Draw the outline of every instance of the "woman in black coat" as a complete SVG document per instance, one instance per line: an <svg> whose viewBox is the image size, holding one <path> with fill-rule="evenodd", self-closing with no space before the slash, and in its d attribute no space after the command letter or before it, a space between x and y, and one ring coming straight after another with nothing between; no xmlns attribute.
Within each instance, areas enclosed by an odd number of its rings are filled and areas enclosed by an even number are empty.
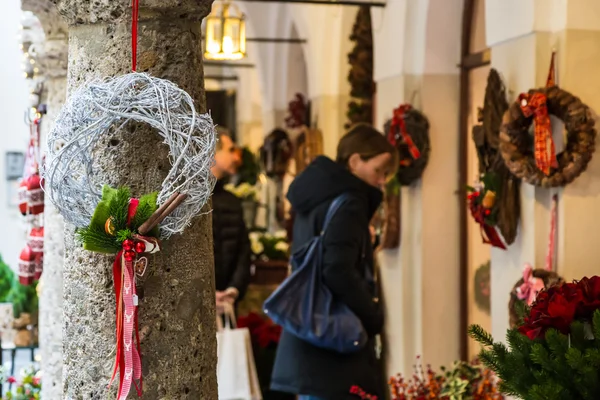
<svg viewBox="0 0 600 400"><path fill-rule="evenodd" d="M371 395L383 398L382 382L375 352L375 336L383 330L383 314L378 302L372 280L373 272L373 253L370 245L369 222L382 201L382 193L380 189L397 164L397 152L378 131L367 125L358 125L339 141L336 162L324 157L319 157L298 176L289 188L288 197L295 212L293 249L298 249L321 231L326 213L333 199L343 193L348 193L351 199L338 210L327 229L323 241L322 279L337 300L346 304L360 320L369 337L367 345L355 354L342 354L316 347L287 332L283 332L278 348L271 384L273 390L300 395L300 399L329 400L358 399L351 392L352 387L358 387Z"/></svg>

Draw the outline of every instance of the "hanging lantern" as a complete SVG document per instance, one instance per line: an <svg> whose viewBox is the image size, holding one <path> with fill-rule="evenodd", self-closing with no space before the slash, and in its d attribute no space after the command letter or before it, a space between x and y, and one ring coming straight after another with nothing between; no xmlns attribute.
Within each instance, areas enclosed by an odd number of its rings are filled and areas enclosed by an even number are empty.
<svg viewBox="0 0 600 400"><path fill-rule="evenodd" d="M23 285L28 285L33 283L35 273L36 265L36 260L35 254L27 244L21 252L18 265L19 265L19 282Z"/></svg>
<svg viewBox="0 0 600 400"><path fill-rule="evenodd" d="M240 11L237 6L231 4L227 1L222 2L215 2L210 15L206 19L205 43L204 56L206 59L217 60L238 60L246 57L246 47L245 16Z"/></svg>

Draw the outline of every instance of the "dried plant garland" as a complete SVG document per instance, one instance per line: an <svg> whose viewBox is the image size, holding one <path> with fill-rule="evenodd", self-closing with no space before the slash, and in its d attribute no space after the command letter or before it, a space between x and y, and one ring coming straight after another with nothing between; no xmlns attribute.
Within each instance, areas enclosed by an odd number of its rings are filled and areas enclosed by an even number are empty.
<svg viewBox="0 0 600 400"><path fill-rule="evenodd" d="M514 175L533 185L545 187L556 187L563 186L575 180L586 168L595 150L595 140L596 134L595 121L591 111L579 98L556 86L530 90L526 96L531 99L536 94L545 96L548 113L557 117L564 122L567 135L565 150L557 155L555 167L549 165L547 174L537 166L534 154L534 142L529 130L535 115L527 116L522 111L523 102L519 101L513 103L503 117L503 123L500 135L500 150L506 165Z"/></svg>

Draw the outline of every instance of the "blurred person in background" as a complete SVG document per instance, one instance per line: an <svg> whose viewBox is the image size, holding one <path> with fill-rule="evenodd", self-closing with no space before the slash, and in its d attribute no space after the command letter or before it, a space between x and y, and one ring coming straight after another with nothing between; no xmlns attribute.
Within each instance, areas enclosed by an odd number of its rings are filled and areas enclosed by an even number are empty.
<svg viewBox="0 0 600 400"><path fill-rule="evenodd" d="M242 204L240 199L225 189L226 180L235 174L239 164L239 153L227 130L217 126L218 141L215 153L215 163L212 168L212 172L217 181L212 197L213 244L214 254L217 311L222 313L225 303L232 305L243 298L250 281L251 255L248 233L244 222Z"/></svg>
<svg viewBox="0 0 600 400"><path fill-rule="evenodd" d="M377 337L383 330L383 312L378 298L374 276L373 233L369 223L383 199L382 189L387 180L395 171L398 161L397 151L380 132L368 125L356 125L339 142L335 161L323 156L318 157L292 182L287 195L296 213L293 230L293 252L322 232L325 216L332 201L343 193L350 195L350 200L343 204L331 220L323 237L323 250L320 273L322 281L329 289L336 300L345 304L358 317L369 338L365 347L353 354L343 354L317 347L286 331L282 334L278 348L271 384L273 390L300 395L299 400L343 400L357 399L350 392L352 387L357 386L369 394L381 399L385 398L377 352Z"/></svg>

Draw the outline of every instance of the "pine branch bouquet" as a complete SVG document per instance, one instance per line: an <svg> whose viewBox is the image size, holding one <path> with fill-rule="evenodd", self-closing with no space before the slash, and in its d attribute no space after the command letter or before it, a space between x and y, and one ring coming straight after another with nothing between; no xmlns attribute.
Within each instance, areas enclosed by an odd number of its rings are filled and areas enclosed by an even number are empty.
<svg viewBox="0 0 600 400"><path fill-rule="evenodd" d="M529 309L523 304L523 318L514 329L509 330L507 334L508 347L501 343L494 342L490 334L479 326L470 326L469 334L485 347L480 354L481 361L494 371L501 380L500 388L503 393L528 400L585 400L600 399L600 277L595 276L574 282L551 287L539 293L535 301Z"/></svg>

